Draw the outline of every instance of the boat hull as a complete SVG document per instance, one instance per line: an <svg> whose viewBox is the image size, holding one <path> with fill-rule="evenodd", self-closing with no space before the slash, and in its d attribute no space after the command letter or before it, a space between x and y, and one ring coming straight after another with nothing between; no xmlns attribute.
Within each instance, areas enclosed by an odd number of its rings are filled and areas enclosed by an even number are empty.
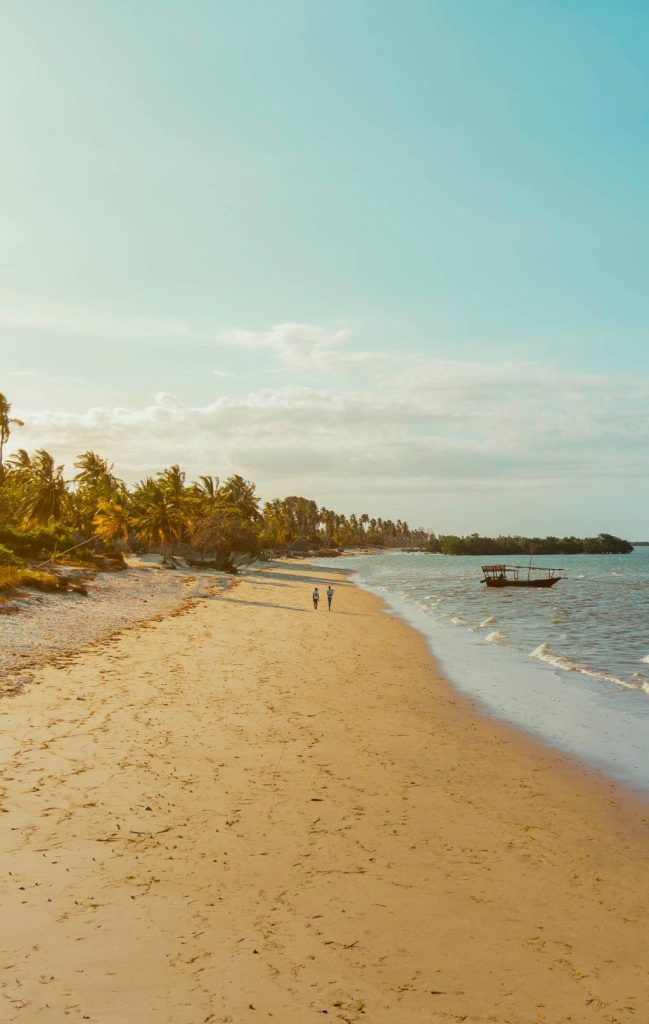
<svg viewBox="0 0 649 1024"><path fill-rule="evenodd" d="M554 577L549 579L527 580L511 580L485 579L484 581L488 587L493 588L516 587L526 587L548 589L558 582L561 577Z"/></svg>

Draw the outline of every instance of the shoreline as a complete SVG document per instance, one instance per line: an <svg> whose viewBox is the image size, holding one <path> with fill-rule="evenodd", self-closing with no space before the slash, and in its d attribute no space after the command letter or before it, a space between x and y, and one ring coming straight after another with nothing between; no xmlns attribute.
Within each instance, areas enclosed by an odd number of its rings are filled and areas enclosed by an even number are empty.
<svg viewBox="0 0 649 1024"><path fill-rule="evenodd" d="M350 579L349 571L293 561L246 571L235 588L200 599L184 615L160 617L89 647L62 665L38 670L38 682L4 704L8 727L1 738L5 772L3 904L13 925L1 941L6 971L0 985L12 1022L85 1018L106 1024L276 1019L292 1024L321 1017L352 1022L513 1022L631 1022L649 997L643 954L644 912L639 906L647 871L647 809L626 790L480 710L441 675L423 637ZM314 580L335 588L333 614L309 606Z"/></svg>
<svg viewBox="0 0 649 1024"><path fill-rule="evenodd" d="M490 642L492 638L479 631L480 626L461 619L443 620L432 615L413 597L374 583L370 574L364 573L359 560L351 571L358 586L379 598L390 611L422 637L442 674L447 677L455 692L475 704L476 713L505 724L545 747L558 752L605 779L614 781L645 801L649 800L649 758L646 741L646 686L627 683L577 665L572 671L562 665L559 672L553 660L536 657L539 652Z"/></svg>
<svg viewBox="0 0 649 1024"><path fill-rule="evenodd" d="M392 606L384 595L354 579L354 569L340 569L347 575L351 584L377 601L383 614L416 635L432 665L436 685L445 690L445 698L485 724L505 733L513 744L519 743L525 751L535 750L541 758L547 758L560 771L583 780L596 789L605 787L614 792L621 804L629 807L645 821L649 844L649 787L637 785L607 772L606 766L588 762L572 751L552 741L539 732L513 721L489 707L480 696L473 693L456 682L446 670L439 655L435 653L433 639L396 607Z"/></svg>

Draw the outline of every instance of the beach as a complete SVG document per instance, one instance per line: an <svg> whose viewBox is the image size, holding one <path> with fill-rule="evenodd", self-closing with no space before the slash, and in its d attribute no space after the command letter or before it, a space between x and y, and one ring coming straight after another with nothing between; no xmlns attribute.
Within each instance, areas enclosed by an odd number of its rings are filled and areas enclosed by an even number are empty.
<svg viewBox="0 0 649 1024"><path fill-rule="evenodd" d="M622 1022L642 1020L649 1000L645 950L648 806L638 796L508 726L486 717L443 678L422 637L352 582L345 568L291 561L249 571L228 588L198 591L192 600L34 669L32 680L2 701L2 936L0 942L2 1020L10 1023L89 1021L105 1024L238 1024L271 1019L287 1024L325 1020L372 1024ZM310 592L331 583L335 591L331 614L324 599L314 612Z"/></svg>
<svg viewBox="0 0 649 1024"><path fill-rule="evenodd" d="M228 577L221 573L159 570L159 556L145 558L130 557L128 571L92 573L86 577L87 595L68 593L62 596L23 590L6 605L0 605L0 697L32 682L36 668L60 659L62 663L72 653L139 623L177 612L227 582Z"/></svg>

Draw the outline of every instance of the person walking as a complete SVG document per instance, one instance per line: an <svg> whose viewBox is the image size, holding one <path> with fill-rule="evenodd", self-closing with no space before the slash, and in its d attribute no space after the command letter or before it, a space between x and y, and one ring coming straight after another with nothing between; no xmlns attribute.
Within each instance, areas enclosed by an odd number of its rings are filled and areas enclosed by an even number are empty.
<svg viewBox="0 0 649 1024"><path fill-rule="evenodd" d="M334 593L333 589L330 584L327 589L326 594L328 602L328 611L332 610L331 609L332 600Z"/></svg>
<svg viewBox="0 0 649 1024"><path fill-rule="evenodd" d="M314 609L317 610L318 606L319 598L319 594L318 587L315 587L312 594Z"/></svg>

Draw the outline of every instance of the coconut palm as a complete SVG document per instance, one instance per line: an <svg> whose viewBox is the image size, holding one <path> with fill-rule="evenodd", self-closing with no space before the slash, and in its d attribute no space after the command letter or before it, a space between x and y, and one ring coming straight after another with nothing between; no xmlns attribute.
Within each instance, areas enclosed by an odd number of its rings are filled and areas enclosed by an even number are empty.
<svg viewBox="0 0 649 1024"><path fill-rule="evenodd" d="M134 492L133 503L132 522L137 536L148 544L162 546L163 561L167 559L167 549L181 538L184 526L184 516L173 495L158 481L147 477Z"/></svg>
<svg viewBox="0 0 649 1024"><path fill-rule="evenodd" d="M0 482L2 481L4 473L3 454L5 445L9 440L12 426L24 426L23 421L15 417L10 417L11 406L4 394L0 393Z"/></svg>
<svg viewBox="0 0 649 1024"><path fill-rule="evenodd" d="M10 468L12 473L21 474L27 474L31 468L31 457L25 449L20 448L12 455L7 459L6 466Z"/></svg>
<svg viewBox="0 0 649 1024"><path fill-rule="evenodd" d="M208 504L215 503L218 497L220 486L220 480L217 476L209 475L200 475L197 482L192 485L196 495L205 500Z"/></svg>
<svg viewBox="0 0 649 1024"><path fill-rule="evenodd" d="M186 496L186 488L185 484L186 476L185 472L181 470L178 464L175 464L158 474L159 485L179 509L183 507Z"/></svg>
<svg viewBox="0 0 649 1024"><path fill-rule="evenodd" d="M77 457L73 465L80 470L73 479L79 486L99 492L103 490L112 491L122 484L112 473L113 465L93 451L88 450Z"/></svg>
<svg viewBox="0 0 649 1024"><path fill-rule="evenodd" d="M128 542L131 519L127 492L123 490L111 498L99 498L97 510L93 520L94 529L96 536L106 543L111 544L119 543L124 548Z"/></svg>
<svg viewBox="0 0 649 1024"><path fill-rule="evenodd" d="M76 527L85 533L92 529L101 499L109 500L117 495L120 489L124 488L125 484L112 473L113 465L93 451L88 450L77 457L74 464L79 471L74 478L77 488L71 503L71 514Z"/></svg>
<svg viewBox="0 0 649 1024"><path fill-rule="evenodd" d="M219 489L218 497L220 506L224 508L234 508L240 517L256 523L260 517L258 506L260 501L255 492L255 484L246 480L241 476L236 474L229 477Z"/></svg>
<svg viewBox="0 0 649 1024"><path fill-rule="evenodd" d="M23 496L19 507L25 526L44 525L52 519L58 520L62 518L67 493L66 484L63 478L63 465L55 465L53 456L43 449L37 449L29 459L29 465L19 471L25 475Z"/></svg>

